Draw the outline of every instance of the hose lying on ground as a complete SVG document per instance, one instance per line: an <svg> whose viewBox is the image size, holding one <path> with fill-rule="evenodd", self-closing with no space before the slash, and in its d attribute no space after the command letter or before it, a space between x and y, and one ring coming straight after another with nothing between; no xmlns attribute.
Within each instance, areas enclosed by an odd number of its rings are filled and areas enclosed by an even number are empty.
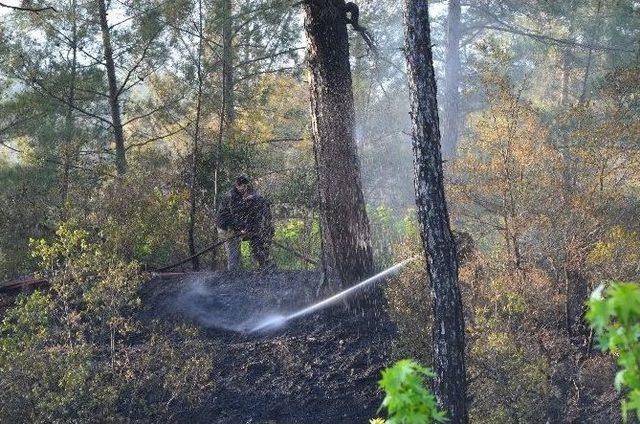
<svg viewBox="0 0 640 424"><path fill-rule="evenodd" d="M188 257L180 261L157 269L151 270L151 272L160 272L168 270L184 264L197 257L202 255L227 242L241 236L246 236L246 234L235 234L235 235L225 238L216 242ZM318 262L306 256L283 244L273 240L272 243L276 246L291 253L295 256L315 266L318 266Z"/></svg>
<svg viewBox="0 0 640 424"><path fill-rule="evenodd" d="M231 236L218 241L199 251L193 255L173 264L169 265L156 269L152 270L152 272L160 272L168 270L174 268L187 262L203 254L208 252L221 245L233 239L241 236L241 234L238 234Z"/></svg>

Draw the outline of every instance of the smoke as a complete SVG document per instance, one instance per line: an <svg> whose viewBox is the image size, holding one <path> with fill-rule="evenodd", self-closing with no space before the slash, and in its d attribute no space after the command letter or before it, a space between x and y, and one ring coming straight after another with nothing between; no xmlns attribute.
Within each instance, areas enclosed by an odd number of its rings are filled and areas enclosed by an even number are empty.
<svg viewBox="0 0 640 424"><path fill-rule="evenodd" d="M287 313L281 311L282 306L278 300L270 296L265 296L247 284L255 284L254 280L238 284L235 280L227 282L212 281L206 273L202 275L194 275L183 281L178 290L164 300L164 306L166 313L176 318L189 321L205 328L244 333L275 316L280 316Z"/></svg>
<svg viewBox="0 0 640 424"><path fill-rule="evenodd" d="M178 290L166 297L163 303L163 310L166 314L193 322L201 326L240 333L267 332L283 327L287 322L331 306L374 283L394 275L417 257L413 257L403 261L338 293L324 299L315 299L309 295L311 289L315 286L295 279L289 279L289 286L283 286L281 278L287 278L285 273L265 275L246 273L240 278L228 277L232 280L220 281L215 278L218 274L194 274L177 286Z"/></svg>

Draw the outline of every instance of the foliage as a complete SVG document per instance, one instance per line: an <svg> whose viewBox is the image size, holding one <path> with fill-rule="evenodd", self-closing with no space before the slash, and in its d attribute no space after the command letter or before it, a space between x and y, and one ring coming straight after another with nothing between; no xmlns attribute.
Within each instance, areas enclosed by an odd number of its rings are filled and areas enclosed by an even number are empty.
<svg viewBox="0 0 640 424"><path fill-rule="evenodd" d="M150 267L164 265L187 255L185 230L187 223L187 200L186 189L172 187L172 175L166 172L161 179L155 175L157 170L171 166L168 158L155 152L148 152L145 158L133 158L130 162L134 167L127 175L102 185L93 198L93 213L88 216L87 224L98 229L105 240L105 247L118 256L141 262Z"/></svg>
<svg viewBox="0 0 640 424"><path fill-rule="evenodd" d="M370 222L371 231L372 247L374 254L374 258L382 267L391 266L394 259L393 246L402 240L406 230L404 221L388 206L383 204L374 208L369 205L367 212Z"/></svg>
<svg viewBox="0 0 640 424"><path fill-rule="evenodd" d="M429 363L431 359L431 298L429 277L423 260L418 260L410 263L404 268L403 272L391 280L384 288L389 313L397 328L398 336L394 348L396 357L412 357L424 363ZM397 262L413 256L420 251L421 244L417 227L417 223L413 214L408 214L402 222L404 236L401 242L394 244L392 248L395 254L394 261Z"/></svg>
<svg viewBox="0 0 640 424"><path fill-rule="evenodd" d="M319 221L316 217L312 219L293 219L283 222L279 222L275 229L274 240L279 243L307 256L309 259L319 260L320 252L320 236ZM289 252L277 246L272 246L272 253L274 261L279 269L308 269L313 266Z"/></svg>
<svg viewBox="0 0 640 424"><path fill-rule="evenodd" d="M48 213L49 209L45 206L56 193L55 181L52 168L33 164L18 164L0 161L0 217L0 280L11 278L30 271L35 267L34 261L31 257L28 243L29 237L41 237L50 235L51 218Z"/></svg>
<svg viewBox="0 0 640 424"><path fill-rule="evenodd" d="M385 391L386 395L380 407L387 409L388 417L385 423L392 424L426 424L447 422L446 414L438 409L435 397L424 387L425 379L435 377L432 371L409 359L399 361L382 371L382 377L379 383L380 388Z"/></svg>
<svg viewBox="0 0 640 424"><path fill-rule="evenodd" d="M138 293L144 278L136 262L125 262L107 251L100 242L92 241L87 231L65 224L58 229L54 241L32 240L33 252L40 262L42 273L50 279L51 289L46 293L37 291L28 296L21 295L15 306L7 312L0 326L0 387L4 395L0 401L0 420L14 422L21 417L26 422L90 422L97 416L109 421L148 420L153 419L170 420L191 404L198 401L209 381L212 362L195 330L187 327L171 329L155 324L145 329L137 319L140 304Z"/></svg>
<svg viewBox="0 0 640 424"><path fill-rule="evenodd" d="M113 134L102 43L95 2L56 2L57 13L14 13L3 7L0 24L0 281L26 275L37 269L54 283L49 291L23 296L5 313L0 335L0 393L0 421L86 421L98 415L114 421L170 420L212 383L205 378L212 364L194 329L139 323L140 268L162 266L187 256L188 193L193 180L196 197L196 248L207 246L216 238L213 220L219 199L238 172L248 172L272 204L276 230L275 239L315 259L319 256L318 205L306 77L301 76L301 8L284 1L202 2L204 25L203 82L196 73L198 1L162 1L107 1L128 164L127 175L113 176ZM535 0L519 2L478 2L462 7L460 110L462 133L457 157L443 162L452 227L471 236L474 247L471 259L459 265L465 312L471 420L478 423L618 421L615 387L606 384L623 349L617 345L612 356L583 353L587 337L567 327L567 313L573 303L581 317L585 293L598 281L637 281L640 277L640 193L640 74L636 41L640 35L640 18L635 0L554 2ZM360 0L360 21L372 31L380 47L379 58L367 53L360 35L349 30L356 116L356 138L376 260L380 266L414 255L421 245L413 210L410 126L406 78L402 68L402 2ZM429 363L431 348L431 294L424 261L415 261L384 288L390 314L399 332L392 354ZM447 20L444 3L431 7L436 73L444 81ZM203 85L199 149L195 150L198 174L191 176L198 83ZM277 246L272 248L275 262L282 269L308 268L307 264ZM225 66L223 31L230 22L232 66ZM612 314L605 329L613 340L623 324ZM221 267L220 257L203 256L201 267ZM251 267L247 242L242 244L243 260ZM223 5L234 3L230 16ZM230 69L232 85L223 79Z"/></svg>
<svg viewBox="0 0 640 424"><path fill-rule="evenodd" d="M620 225L615 225L596 242L587 257L588 263L596 268L600 277L604 280L633 278L638 272L638 264L640 261L640 232L627 229Z"/></svg>
<svg viewBox="0 0 640 424"><path fill-rule="evenodd" d="M640 419L640 286L636 283L614 283L605 290L604 284L600 286L593 293L588 303L588 311L586 316L595 332L597 337L599 346L602 351L609 351L615 355L620 368L615 379L615 386L618 391L625 390L625 398L622 402L623 417L627 420L630 413L634 413Z"/></svg>

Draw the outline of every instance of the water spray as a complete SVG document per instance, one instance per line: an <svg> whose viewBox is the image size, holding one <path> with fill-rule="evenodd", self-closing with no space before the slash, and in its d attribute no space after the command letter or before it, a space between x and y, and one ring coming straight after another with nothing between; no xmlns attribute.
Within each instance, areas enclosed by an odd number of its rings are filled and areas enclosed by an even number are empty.
<svg viewBox="0 0 640 424"><path fill-rule="evenodd" d="M248 330L249 333L271 330L278 328L284 325L289 321L294 319L311 313L324 308L335 302L348 296L354 292L386 277L393 275L406 265L418 258L418 256L414 256L399 263L361 282L349 288L330 297L288 315L273 315L266 318L254 327Z"/></svg>

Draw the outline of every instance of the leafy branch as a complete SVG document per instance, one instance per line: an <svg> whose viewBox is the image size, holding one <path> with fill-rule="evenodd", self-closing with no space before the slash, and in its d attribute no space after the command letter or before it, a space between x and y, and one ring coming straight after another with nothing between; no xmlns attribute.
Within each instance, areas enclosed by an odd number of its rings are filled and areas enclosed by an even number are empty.
<svg viewBox="0 0 640 424"><path fill-rule="evenodd" d="M371 423L383 422L387 424L421 424L444 423L449 421L444 412L439 410L434 396L425 386L425 378L434 378L434 374L430 369L423 367L413 360L405 359L399 361L382 371L382 376L378 386L387 393L379 409L387 408L388 417L385 422L378 419L372 420Z"/></svg>
<svg viewBox="0 0 640 424"><path fill-rule="evenodd" d="M617 362L620 368L615 379L615 386L618 391L625 390L626 394L622 402L622 410L623 418L627 423L629 413L635 411L637 417L640 418L640 285L633 283L615 283L606 290L606 296L603 297L604 285L599 286L593 293L588 303L588 310L586 316L597 337L598 347L603 351L613 353L617 358Z"/></svg>

